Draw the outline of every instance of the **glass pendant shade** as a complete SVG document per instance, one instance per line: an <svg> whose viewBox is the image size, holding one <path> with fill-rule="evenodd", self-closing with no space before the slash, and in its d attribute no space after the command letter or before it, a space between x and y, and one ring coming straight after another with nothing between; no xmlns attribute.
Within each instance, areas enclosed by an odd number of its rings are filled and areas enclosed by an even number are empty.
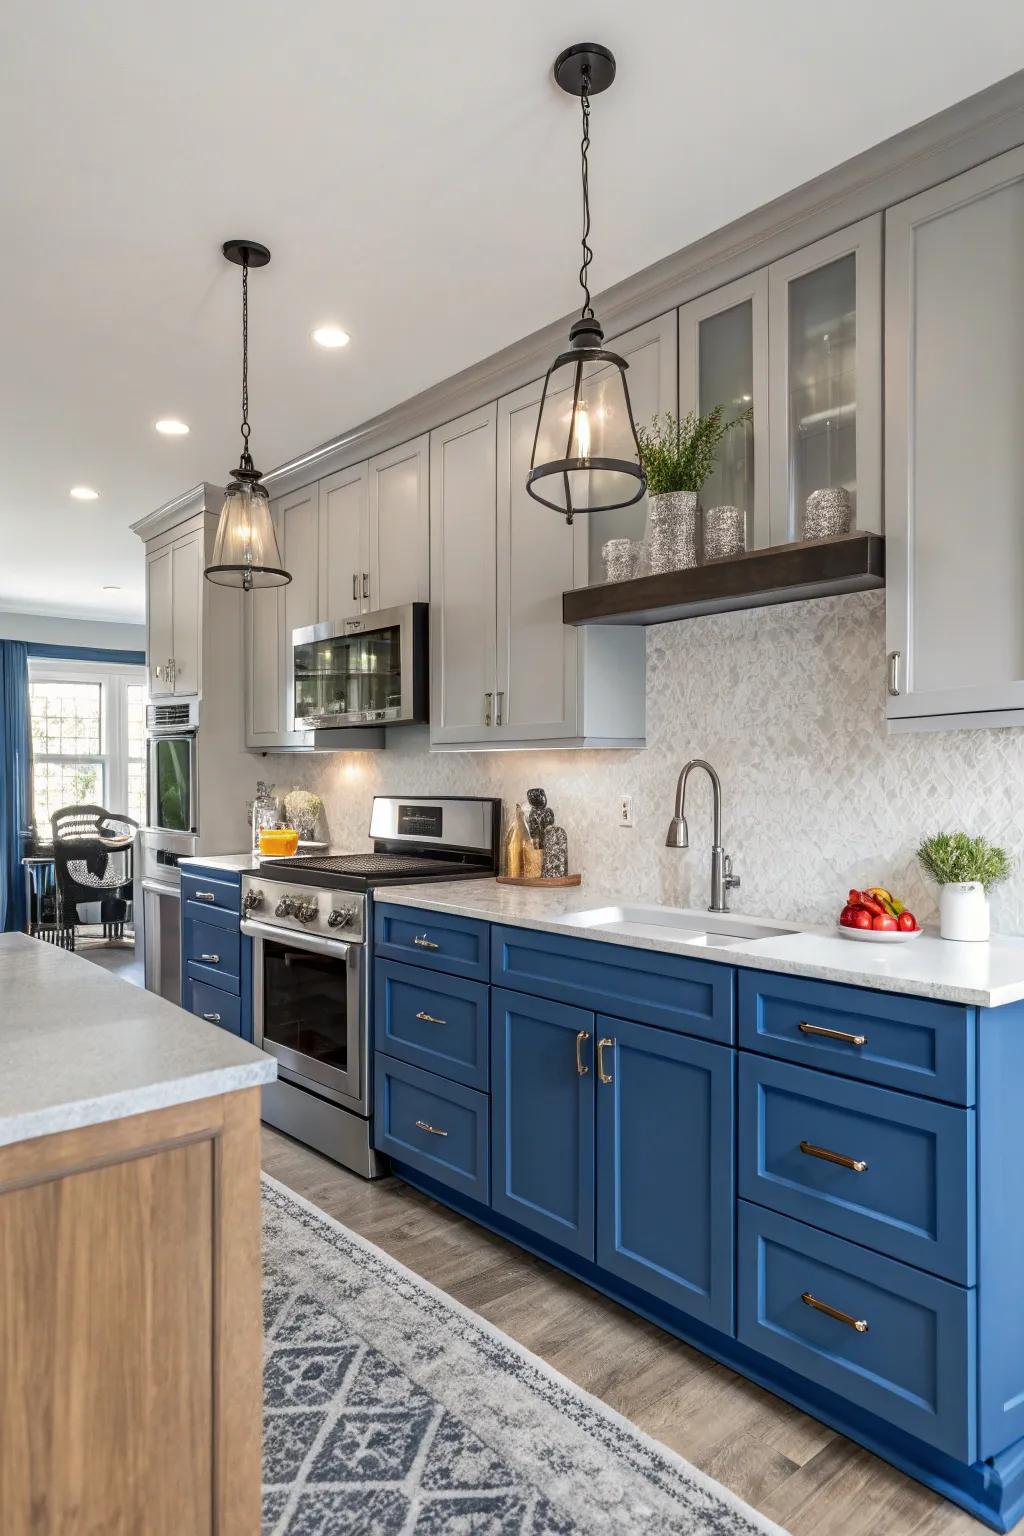
<svg viewBox="0 0 1024 1536"><path fill-rule="evenodd" d="M272 520L268 491L258 479L239 475L227 485L218 526L211 565L205 569L205 577L216 584L252 589L287 584L292 577L283 567Z"/></svg>
<svg viewBox="0 0 1024 1536"><path fill-rule="evenodd" d="M576 514L610 511L636 504L646 491L626 378L627 362L603 346L603 334L596 320L588 317L573 324L570 349L557 357L545 378L526 489L535 500L563 514L570 524Z"/></svg>

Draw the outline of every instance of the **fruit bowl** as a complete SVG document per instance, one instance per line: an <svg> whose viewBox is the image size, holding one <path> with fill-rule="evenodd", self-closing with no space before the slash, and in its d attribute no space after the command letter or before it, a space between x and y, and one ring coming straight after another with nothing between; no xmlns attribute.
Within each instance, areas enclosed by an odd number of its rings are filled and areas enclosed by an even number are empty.
<svg viewBox="0 0 1024 1536"><path fill-rule="evenodd" d="M836 923L837 930L841 936L855 940L886 944L901 943L919 938L924 931L921 927L911 930L879 930L856 928Z"/></svg>

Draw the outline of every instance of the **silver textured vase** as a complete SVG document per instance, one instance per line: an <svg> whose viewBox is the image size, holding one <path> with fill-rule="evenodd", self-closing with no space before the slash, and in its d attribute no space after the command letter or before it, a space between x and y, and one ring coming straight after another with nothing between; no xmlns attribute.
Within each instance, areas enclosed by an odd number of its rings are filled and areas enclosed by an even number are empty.
<svg viewBox="0 0 1024 1536"><path fill-rule="evenodd" d="M803 514L803 539L808 540L828 538L848 533L851 529L853 512L850 494L843 485L817 489L808 496Z"/></svg>
<svg viewBox="0 0 1024 1536"><path fill-rule="evenodd" d="M677 491L653 495L649 498L647 537L647 566L652 574L691 567L697 565L697 522L698 500L696 492Z"/></svg>
<svg viewBox="0 0 1024 1536"><path fill-rule="evenodd" d="M742 509L731 505L725 505L705 510L703 536L705 561L712 561L734 557L744 552L746 540L746 518Z"/></svg>

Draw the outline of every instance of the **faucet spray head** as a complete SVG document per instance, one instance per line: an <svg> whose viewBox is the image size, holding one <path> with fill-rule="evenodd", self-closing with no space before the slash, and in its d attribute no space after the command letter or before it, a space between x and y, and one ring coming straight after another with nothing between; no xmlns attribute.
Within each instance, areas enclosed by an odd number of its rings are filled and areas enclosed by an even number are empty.
<svg viewBox="0 0 1024 1536"><path fill-rule="evenodd" d="M672 818L666 838L666 847L688 849L688 829L685 817L676 815Z"/></svg>

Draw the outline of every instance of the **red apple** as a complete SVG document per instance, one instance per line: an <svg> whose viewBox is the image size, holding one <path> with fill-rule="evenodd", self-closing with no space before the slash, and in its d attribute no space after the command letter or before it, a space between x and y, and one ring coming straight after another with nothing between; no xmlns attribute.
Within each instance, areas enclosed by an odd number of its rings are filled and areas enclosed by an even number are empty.
<svg viewBox="0 0 1024 1536"><path fill-rule="evenodd" d="M871 926L875 931L896 931L898 927L897 919L894 918L883 912L882 914L873 916Z"/></svg>
<svg viewBox="0 0 1024 1536"><path fill-rule="evenodd" d="M913 913L908 910L904 910L899 916L898 921L898 926L901 931L913 932L917 930L919 925Z"/></svg>

